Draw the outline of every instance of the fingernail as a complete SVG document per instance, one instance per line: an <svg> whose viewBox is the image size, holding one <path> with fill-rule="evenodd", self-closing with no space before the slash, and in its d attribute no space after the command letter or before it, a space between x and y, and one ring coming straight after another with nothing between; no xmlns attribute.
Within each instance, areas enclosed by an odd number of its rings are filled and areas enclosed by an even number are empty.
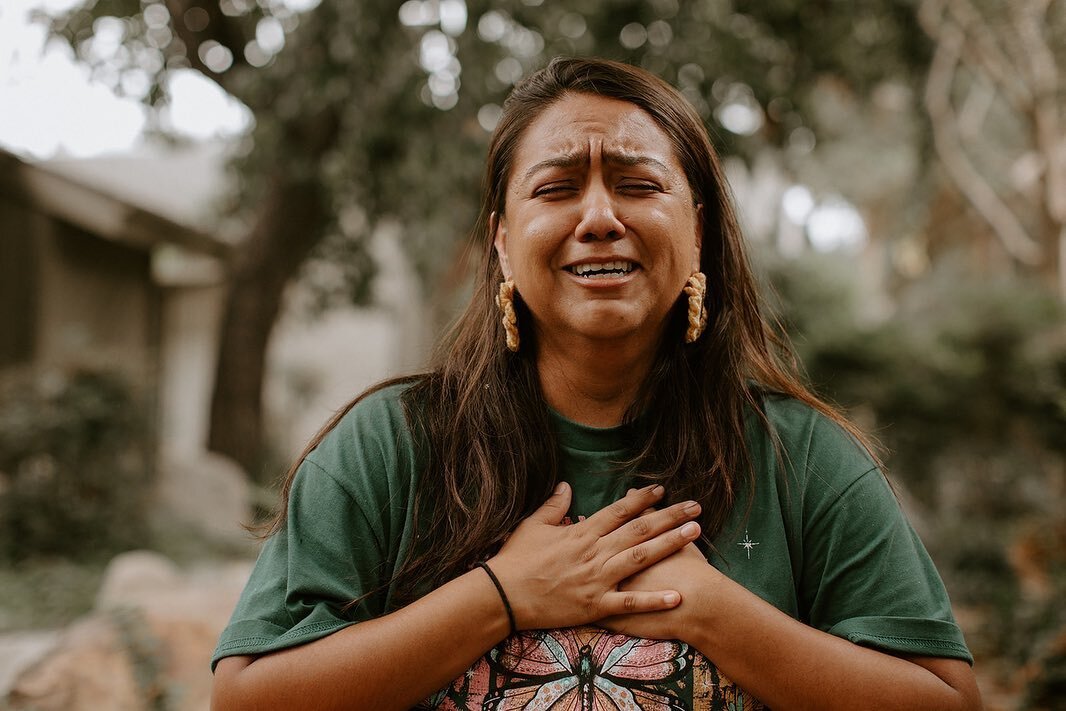
<svg viewBox="0 0 1066 711"><path fill-rule="evenodd" d="M665 605L673 606L677 604L680 600L680 595L675 592L671 592L663 595L663 601Z"/></svg>
<svg viewBox="0 0 1066 711"><path fill-rule="evenodd" d="M661 496L665 490L663 486L659 485L655 485L651 493L657 496Z"/></svg>
<svg viewBox="0 0 1066 711"><path fill-rule="evenodd" d="M687 538L695 538L699 533L700 528L698 524L694 522L690 522L682 526L680 530L681 534Z"/></svg>
<svg viewBox="0 0 1066 711"><path fill-rule="evenodd" d="M554 488L554 494L560 494L565 491L567 486L566 482L561 482Z"/></svg>
<svg viewBox="0 0 1066 711"><path fill-rule="evenodd" d="M683 510L686 513L694 514L700 512L700 504L694 501L690 501L685 503Z"/></svg>

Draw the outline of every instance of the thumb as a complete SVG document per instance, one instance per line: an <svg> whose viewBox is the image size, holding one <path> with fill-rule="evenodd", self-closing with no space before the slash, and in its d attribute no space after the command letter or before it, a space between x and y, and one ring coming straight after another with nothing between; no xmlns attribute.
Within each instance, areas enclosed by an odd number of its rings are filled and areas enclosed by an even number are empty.
<svg viewBox="0 0 1066 711"><path fill-rule="evenodd" d="M560 482L552 494L541 507L539 507L529 518L551 525L559 525L569 510L571 499L571 488L566 482Z"/></svg>

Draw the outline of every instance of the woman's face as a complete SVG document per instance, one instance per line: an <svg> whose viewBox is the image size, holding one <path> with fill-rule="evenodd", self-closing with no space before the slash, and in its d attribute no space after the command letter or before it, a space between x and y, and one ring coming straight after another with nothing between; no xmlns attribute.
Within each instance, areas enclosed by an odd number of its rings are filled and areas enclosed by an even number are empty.
<svg viewBox="0 0 1066 711"><path fill-rule="evenodd" d="M505 277L515 281L517 290L531 312L541 344L571 338L601 339L642 338L657 341L688 277L699 269L700 213L668 136L646 112L631 103L593 95L569 94L549 107L528 127L518 144L507 186L505 209L496 222L495 243Z"/></svg>

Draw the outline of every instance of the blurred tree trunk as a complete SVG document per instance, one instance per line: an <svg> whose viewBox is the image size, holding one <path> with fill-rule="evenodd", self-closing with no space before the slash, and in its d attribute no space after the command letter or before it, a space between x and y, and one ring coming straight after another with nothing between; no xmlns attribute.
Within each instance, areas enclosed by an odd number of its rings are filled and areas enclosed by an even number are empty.
<svg viewBox="0 0 1066 711"><path fill-rule="evenodd" d="M279 312L284 289L324 233L322 225L327 221L329 208L317 181L295 179L282 167L273 175L257 224L236 254L230 270L230 285L222 319L216 377L211 406L208 449L231 457L254 476L260 467L263 435L262 390L268 341Z"/></svg>
<svg viewBox="0 0 1066 711"><path fill-rule="evenodd" d="M230 285L222 319L216 375L209 422L208 449L235 459L253 478L260 473L263 456L263 387L269 338L282 307L284 292L314 249L335 229L338 199L352 201L373 214L379 177L392 163L383 137L403 135L404 119L391 110L391 102L411 95L409 79L418 70L404 55L410 45L392 2L365 0L354 7L326 2L301 19L301 36L289 35L290 74L276 76L255 90L233 91L246 86L228 79L232 92L253 110L267 138L256 135L256 152L271 159L256 162L266 177L256 196L254 226L235 252L229 271ZM328 176L327 164L335 164L346 149L345 164L359 166L360 176L375 176L363 186ZM360 58L355 67L335 60L334 54L342 55L347 47ZM327 55L323 37L334 39ZM346 45L337 47L338 38L345 39ZM315 69L300 76L302 68ZM202 4L206 0L182 0Z"/></svg>
<svg viewBox="0 0 1066 711"><path fill-rule="evenodd" d="M355 12L356 21L348 41L369 55L355 71L331 63L323 51L323 36L335 36L342 24L338 4L325 4L301 19L308 38L299 41L290 36L293 65L317 70L302 84L294 80L252 85L237 72L214 73L194 48L211 39L229 48L236 59L235 68L247 69L242 52L249 34L239 19L219 13L217 4L208 0L166 0L173 17L183 17L192 8L204 10L210 18L202 32L194 32L184 21L171 24L188 49L187 56L193 67L243 101L254 113L260 127L267 123L270 145L260 146L257 135L257 150L273 156L263 177L252 228L235 251L228 272L229 285L220 328L218 357L211 403L207 448L236 460L253 478L260 473L263 456L263 388L269 339L280 312L285 290L309 255L326 238L335 215L334 193L323 181L322 163L337 150L343 123L346 131L361 133L360 121L372 122L382 111L376 104L395 90L397 68L405 76L409 71L392 56L407 46L397 35L401 32L391 2L364 2ZM350 93L333 91L324 101L321 88L334 72ZM351 112L354 98L366 112Z"/></svg>

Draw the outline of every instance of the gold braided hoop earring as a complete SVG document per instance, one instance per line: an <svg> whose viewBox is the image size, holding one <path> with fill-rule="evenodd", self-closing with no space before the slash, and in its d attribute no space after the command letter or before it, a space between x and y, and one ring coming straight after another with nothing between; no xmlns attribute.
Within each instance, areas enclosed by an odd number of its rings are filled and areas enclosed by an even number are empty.
<svg viewBox="0 0 1066 711"><path fill-rule="evenodd" d="M698 271L690 276L683 291L688 297L687 304L688 326L685 336L685 343L693 343L699 338L705 328L707 317L705 302L707 284L706 275Z"/></svg>
<svg viewBox="0 0 1066 711"><path fill-rule="evenodd" d="M519 348L519 334L516 314L514 306L514 295L515 285L512 280L506 280L500 283L499 292L496 298L496 303L501 312L507 347L511 352L517 352Z"/></svg>

